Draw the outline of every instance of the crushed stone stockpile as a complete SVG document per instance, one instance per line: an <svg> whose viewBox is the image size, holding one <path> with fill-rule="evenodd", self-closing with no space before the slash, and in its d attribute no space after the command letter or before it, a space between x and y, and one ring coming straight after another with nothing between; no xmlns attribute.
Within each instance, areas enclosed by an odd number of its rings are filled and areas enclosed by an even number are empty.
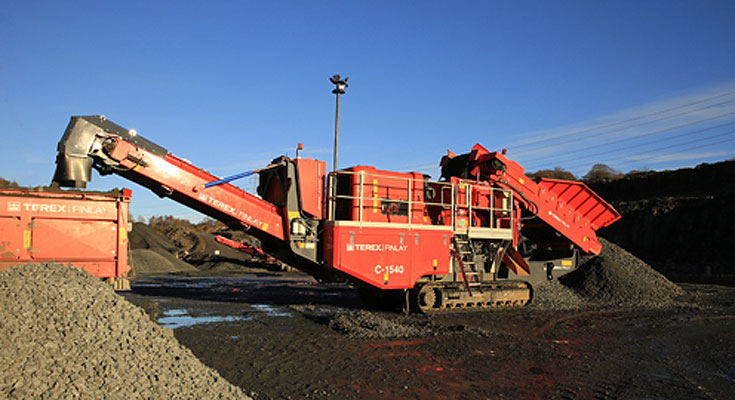
<svg viewBox="0 0 735 400"><path fill-rule="evenodd" d="M533 296L532 301L528 308L532 309L551 310L566 310L583 308L588 304L586 300L571 288L563 284L558 280L541 282L533 287Z"/></svg>
<svg viewBox="0 0 735 400"><path fill-rule="evenodd" d="M587 260L577 270L557 280L537 285L533 307L547 309L561 309L578 308L590 305L655 307L672 306L677 300L686 296L684 290L656 271L646 263L615 244L604 239L599 239L603 245L601 254Z"/></svg>
<svg viewBox="0 0 735 400"><path fill-rule="evenodd" d="M363 339L406 338L426 334L427 330L409 323L404 323L399 320L385 318L373 312L361 311L351 313L341 313L333 316L329 322L329 327L334 330L348 337Z"/></svg>
<svg viewBox="0 0 735 400"><path fill-rule="evenodd" d="M217 242L213 234L198 232L193 225L176 226L168 230L165 234L143 223L135 223L129 236L133 266L136 276L151 276L169 274L188 274L202 271L212 273L236 271L252 265L253 259L249 254Z"/></svg>
<svg viewBox="0 0 735 400"><path fill-rule="evenodd" d="M362 339L404 339L413 337L450 335L465 332L487 337L496 337L496 334L490 333L483 329L464 325L453 325L433 324L430 320L420 321L404 316L399 317L394 314L390 314L386 316L376 312L362 310L354 312L343 312L330 316L328 324L329 328L349 338Z"/></svg>
<svg viewBox="0 0 735 400"><path fill-rule="evenodd" d="M197 268L182 260L177 255L179 248L173 241L144 224L140 223L135 223L129 236L130 244L132 249L131 253L132 265L135 276L145 276L165 274L198 271Z"/></svg>
<svg viewBox="0 0 735 400"><path fill-rule="evenodd" d="M182 261L163 254L159 251L148 249L136 249L131 251L130 256L132 262L132 266L136 276L156 275L177 273L184 272L196 272L198 269Z"/></svg>
<svg viewBox="0 0 735 400"><path fill-rule="evenodd" d="M247 399L241 390L227 382L215 371L204 365L174 338L172 331L150 321L142 310L114 293L110 286L76 268L52 264L30 265L8 268L0 273L0 335L4 343L0 347L0 398L58 398L121 399L136 398L167 399Z"/></svg>
<svg viewBox="0 0 735 400"><path fill-rule="evenodd" d="M205 223L193 226L189 221L164 218L159 220L155 220L146 227L163 236L177 247L178 253L173 252L189 263L201 268L201 264L225 261L237 263L248 263L253 260L249 254L220 243L215 240L215 235L219 234L237 241L244 241L251 244L256 241L247 234L229 229L224 229L225 225L221 223Z"/></svg>

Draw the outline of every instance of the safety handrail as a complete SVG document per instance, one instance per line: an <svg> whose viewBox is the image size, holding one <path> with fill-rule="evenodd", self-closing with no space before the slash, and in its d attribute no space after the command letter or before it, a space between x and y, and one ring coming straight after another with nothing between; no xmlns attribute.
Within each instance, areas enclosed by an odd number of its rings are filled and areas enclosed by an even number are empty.
<svg viewBox="0 0 735 400"><path fill-rule="evenodd" d="M328 177L327 214L330 221L337 221L337 204L338 200L354 201L350 208L357 207L357 222L364 223L364 210L367 206L366 202L379 200L377 194L365 189L366 182L373 178L386 178L399 183L386 186L395 190L404 191L406 198L393 198L389 199L391 203L406 205L406 224L412 225L413 212L432 206L440 207L451 210L449 225L456 230L457 217L461 209L467 211L468 225L458 229L476 228L510 229L513 225L513 193L509 190L462 181L457 184L453 182L445 182L431 181L409 177L400 177L363 171L349 171L342 170L329 173ZM416 181L424 185L429 184L439 188L434 198L441 201L422 201L413 199ZM358 175L357 182L350 181L349 186L356 186L352 193L357 195L338 194L337 181L338 176L348 176ZM488 196L488 206L480 206L473 201L473 187L477 188L478 200L480 195ZM482 225L472 217L474 213L486 213L489 226ZM509 200L502 202L500 207L493 205L498 193ZM463 204L457 201L460 195L465 195ZM502 220L508 220L507 227L500 226ZM448 190L451 195L449 199L445 198ZM374 202L373 207L378 204Z"/></svg>

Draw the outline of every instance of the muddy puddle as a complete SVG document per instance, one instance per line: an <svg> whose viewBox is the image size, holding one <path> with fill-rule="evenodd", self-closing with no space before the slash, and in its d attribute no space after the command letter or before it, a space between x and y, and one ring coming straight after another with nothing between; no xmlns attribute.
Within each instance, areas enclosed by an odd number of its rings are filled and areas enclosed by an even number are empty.
<svg viewBox="0 0 735 400"><path fill-rule="evenodd" d="M187 308L168 308L165 305L161 312L161 316L156 320L160 325L173 329L198 325L207 324L229 322L239 322L251 320L260 317L293 317L294 313L287 309L281 307L265 304L254 304L246 306L241 309L237 310L238 315L222 315L222 309L213 309L211 304L202 304L190 303ZM171 303L166 299L153 299L161 303Z"/></svg>
<svg viewBox="0 0 735 400"><path fill-rule="evenodd" d="M163 311L163 316L159 318L157 322L161 325L168 328L175 329L183 327L188 327L196 325L220 322L231 322L247 320L249 317L237 316L218 316L212 315L195 317L189 314L188 310L184 309L170 309Z"/></svg>

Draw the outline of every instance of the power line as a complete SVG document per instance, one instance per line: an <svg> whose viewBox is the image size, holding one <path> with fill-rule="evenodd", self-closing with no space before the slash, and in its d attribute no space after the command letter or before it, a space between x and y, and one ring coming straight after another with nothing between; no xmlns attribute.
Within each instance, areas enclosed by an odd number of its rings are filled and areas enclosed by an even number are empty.
<svg viewBox="0 0 735 400"><path fill-rule="evenodd" d="M683 154L680 152L671 152L673 153L656 154L640 158L636 160L629 160L631 161L612 163L618 168L622 168L627 165L640 164L648 159L654 159L658 157L663 157L676 155ZM726 143L735 142L735 138L731 138L712 143L704 144L697 146L690 147L688 150L693 150L716 146L718 146ZM652 161L653 164L668 162L673 162L686 160L681 158L667 160L665 159Z"/></svg>
<svg viewBox="0 0 735 400"><path fill-rule="evenodd" d="M597 147L603 147L607 148L611 145L638 139L645 137L657 135L667 131L675 130L684 127L707 121L708 120L704 120L693 123L685 124L670 128L666 128L661 130L650 132L630 138L624 138L609 142L598 144ZM553 160L556 163L561 163L581 159L586 159L613 152L618 152L630 148L645 145L639 143L625 147L594 153L588 153L581 157L575 157L558 160L558 159ZM699 133L714 129L720 128L726 126L735 124L735 121L697 130L689 131L675 135L666 137L666 139L672 139L687 135ZM548 160L548 157L545 157L524 161L524 165L535 161ZM735 113L728 113L713 118L707 119L710 120L720 118L724 116L735 115ZM541 166L546 165L537 163L532 165L528 168L536 168L536 165Z"/></svg>
<svg viewBox="0 0 735 400"><path fill-rule="evenodd" d="M545 148L554 147L576 141L591 139L591 137L574 140L569 140L549 145L547 141L591 132L621 125L643 119L649 117L692 106L735 94L735 91L729 91L720 94L685 104L645 114L632 118L604 125L597 126L549 138L542 138L516 146L511 146L507 148L513 149L530 146L535 143L546 143L541 146L535 146L530 149L517 152L513 152L512 157L516 159L515 155L525 153L532 151L536 148ZM735 102L734 99L722 102L709 105L653 120L597 134L594 137L622 131L640 126L673 118ZM657 134L717 119L726 116L735 114L735 113L726 113L711 118L703 119L673 127L616 140L603 144L606 146ZM730 125L733 123L728 123L713 127L707 128L689 133L697 133L723 126ZM540 161L543 158L536 158L524 162ZM672 136L677 137L683 136L683 134ZM584 159L592 156L592 155L581 158ZM416 168L414 167L408 167L403 169ZM615 152L623 149L613 150Z"/></svg>
<svg viewBox="0 0 735 400"><path fill-rule="evenodd" d="M631 154L629 156L635 156L655 152L659 152L663 150L685 146L707 140L713 139L719 137L730 135L735 133L735 130L733 130L708 137L703 139L701 138L686 142L673 144L648 150L647 151ZM595 163L607 163L615 165L627 165L639 162L639 160L626 160L622 163L613 159L607 159L605 160L600 160ZM725 143L733 140L732 138L720 142L701 145L699 146L689 147L688 149L693 149L710 146L717 144ZM588 162L582 163L567 167L570 170L581 168L587 166L593 162ZM642 157L645 158L651 158L674 154L677 153L666 153L662 154L658 153L648 157Z"/></svg>
<svg viewBox="0 0 735 400"><path fill-rule="evenodd" d="M543 143L548 141L589 132L608 128L632 122L652 116L661 114L678 109L692 106L733 94L735 91L729 91L724 93L693 102L646 114L636 117L608 124L596 126L553 137L554 138L542 137L537 140L520 144L515 146L509 146L508 149L513 149L525 147L537 143Z"/></svg>
<svg viewBox="0 0 735 400"><path fill-rule="evenodd" d="M597 133L592 137L597 137L610 134L645 125L685 115L717 106L735 102L732 100L728 101L706 106L701 108L690 110L676 114L648 121L643 122L625 127L623 127L605 132ZM531 152L538 148L553 148L565 144L579 141L584 139L573 138L560 142L533 147L530 149L521 151L513 154L521 154Z"/></svg>
<svg viewBox="0 0 735 400"><path fill-rule="evenodd" d="M616 162L613 164L620 165L628 165L640 162L641 159L649 159L671 155L680 154L676 152L672 152L672 153L654 154L636 159L637 160L626 160L622 162ZM698 146L688 147L687 150L693 150L695 149L709 147L733 141L735 140L735 137L730 138L712 143L702 144ZM718 137L730 135L735 134L735 131L731 131L723 134L710 137L705 140L712 139ZM664 148L672 148L690 144L694 142L689 142L676 145L667 146ZM663 149L662 147L657 150ZM644 154L643 152L638 154Z"/></svg>

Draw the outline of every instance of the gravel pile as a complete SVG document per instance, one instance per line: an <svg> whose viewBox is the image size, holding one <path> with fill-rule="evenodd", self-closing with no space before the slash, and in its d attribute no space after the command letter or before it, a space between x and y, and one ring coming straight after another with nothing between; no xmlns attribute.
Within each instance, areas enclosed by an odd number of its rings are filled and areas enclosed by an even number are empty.
<svg viewBox="0 0 735 400"><path fill-rule="evenodd" d="M601 254L589 260L577 270L562 278L562 283L573 289L590 302L611 305L659 307L671 305L679 298L685 295L685 291L656 271L649 265L620 247L602 238L603 248Z"/></svg>
<svg viewBox="0 0 735 400"><path fill-rule="evenodd" d="M158 275L185 272L195 272L199 270L191 265L185 262L175 258L175 256L157 251L149 249L137 249L131 251L130 256L134 273L138 276L143 276Z"/></svg>
<svg viewBox="0 0 735 400"><path fill-rule="evenodd" d="M589 303L573 289L564 285L558 280L552 281L545 281L533 287L533 296L531 304L528 307L532 309L555 310L566 310L583 308Z"/></svg>
<svg viewBox="0 0 735 400"><path fill-rule="evenodd" d="M150 321L142 310L114 293L110 286L80 270L55 264L32 265L18 266L0 272L0 333L3 343L0 347L0 398L54 398L122 399L135 398L166 399L246 399L242 391L226 381L215 371L205 366L174 338L172 331Z"/></svg>
<svg viewBox="0 0 735 400"><path fill-rule="evenodd" d="M645 307L662 307L669 306L685 296L685 291L656 271L649 265L620 247L604 239L599 239L604 244L600 255L590 258L575 271L557 280L537 285L532 307L542 309L564 309L581 308L587 306L622 306Z"/></svg>
<svg viewBox="0 0 735 400"><path fill-rule="evenodd" d="M182 254L176 244L168 238L142 223L135 223L132 230L129 235L130 244L132 250L130 256L134 273L136 277L198 271L199 270L181 259Z"/></svg>
<svg viewBox="0 0 735 400"><path fill-rule="evenodd" d="M391 315L391 319L385 318L376 313L364 311L359 311L352 313L341 313L333 316L329 322L329 327L334 330L339 332L348 337L354 338L367 339L404 338L426 334L427 330L409 323L402 323L399 318Z"/></svg>
<svg viewBox="0 0 735 400"><path fill-rule="evenodd" d="M164 235L156 231L145 224L141 223L134 223L133 228L129 235L130 244L133 249L143 249L164 250L171 253L176 253L180 248L170 239Z"/></svg>
<svg viewBox="0 0 735 400"><path fill-rule="evenodd" d="M169 274L194 274L201 272L220 275L241 272L256 262L248 253L233 248L216 241L213 234L198 232L196 227L187 221L176 221L177 225L170 227L163 233L143 223L135 223L129 237L132 250L131 254L135 276L157 276ZM240 237L243 235L233 235L233 237Z"/></svg>

